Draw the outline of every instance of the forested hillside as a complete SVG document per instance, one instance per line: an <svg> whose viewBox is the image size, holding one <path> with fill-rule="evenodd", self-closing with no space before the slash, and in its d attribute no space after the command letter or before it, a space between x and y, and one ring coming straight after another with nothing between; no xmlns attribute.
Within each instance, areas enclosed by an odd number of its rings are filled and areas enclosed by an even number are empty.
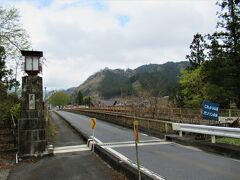
<svg viewBox="0 0 240 180"><path fill-rule="evenodd" d="M107 99L115 97L124 96L132 96L130 95L139 96L145 95L156 96L161 96L170 95L170 94L176 86L178 82L180 73L183 70L190 64L186 62L176 62L178 63L170 62L161 65L157 64L150 64L141 66L133 70L129 69L125 70L117 69L113 70L106 68L96 73L88 78L85 82L75 89L75 96L80 89L84 96L90 96L99 97Z"/></svg>

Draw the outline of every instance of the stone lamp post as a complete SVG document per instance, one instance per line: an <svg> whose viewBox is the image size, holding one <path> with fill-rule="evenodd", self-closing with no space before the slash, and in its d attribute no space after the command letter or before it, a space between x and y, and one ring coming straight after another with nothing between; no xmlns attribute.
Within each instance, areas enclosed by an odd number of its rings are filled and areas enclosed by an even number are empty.
<svg viewBox="0 0 240 180"><path fill-rule="evenodd" d="M42 51L21 51L24 58L24 66L25 76L22 77L22 89L21 112L21 117L18 124L19 132L19 157L41 155L46 149L46 127L44 117L43 92L42 77L38 76L42 69L40 58L44 56Z"/></svg>

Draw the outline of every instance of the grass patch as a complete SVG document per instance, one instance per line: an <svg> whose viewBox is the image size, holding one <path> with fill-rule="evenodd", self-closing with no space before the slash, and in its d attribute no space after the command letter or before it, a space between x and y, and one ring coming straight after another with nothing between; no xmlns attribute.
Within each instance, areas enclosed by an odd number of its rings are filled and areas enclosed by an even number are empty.
<svg viewBox="0 0 240 180"><path fill-rule="evenodd" d="M55 136L56 132L57 132L56 127L52 120L52 117L50 112L48 112L47 115L47 125L48 137L50 138Z"/></svg>
<svg viewBox="0 0 240 180"><path fill-rule="evenodd" d="M239 138L235 138L221 137L217 137L216 140L217 143L229 144L233 145L240 146L240 139Z"/></svg>

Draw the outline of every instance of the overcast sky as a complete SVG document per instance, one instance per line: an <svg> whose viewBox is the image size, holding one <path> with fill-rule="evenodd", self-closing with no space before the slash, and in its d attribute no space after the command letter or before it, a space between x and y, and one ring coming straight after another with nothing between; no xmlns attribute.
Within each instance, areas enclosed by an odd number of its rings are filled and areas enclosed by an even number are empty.
<svg viewBox="0 0 240 180"><path fill-rule="evenodd" d="M106 67L113 68L135 68L144 64L155 63L160 64L170 61L183 61L188 53L190 44L194 34L199 33L205 34L214 32L216 25L216 15L217 7L214 0L0 0L1 4L5 7L15 7L19 9L23 26L28 32L34 50L42 50L47 61L43 71L44 83L48 90L68 88L80 85L88 77L94 73Z"/></svg>

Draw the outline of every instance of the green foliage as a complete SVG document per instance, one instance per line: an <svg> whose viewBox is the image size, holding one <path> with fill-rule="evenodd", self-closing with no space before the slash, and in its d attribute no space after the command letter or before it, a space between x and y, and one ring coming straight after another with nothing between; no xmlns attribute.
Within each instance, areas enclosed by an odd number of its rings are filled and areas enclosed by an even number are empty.
<svg viewBox="0 0 240 180"><path fill-rule="evenodd" d="M17 81L11 80L9 80L8 77L11 73L11 71L7 70L5 64L5 60L6 56L5 55L5 51L3 47L1 45L0 47L0 121L8 120L12 118L12 116L16 119L20 118L19 117L20 111L19 101L18 98L16 94L11 94L7 93L7 89L12 87L11 86Z"/></svg>
<svg viewBox="0 0 240 180"><path fill-rule="evenodd" d="M225 58L228 62L226 73L221 75L223 78L228 80L230 82L225 85L224 84L225 89L230 90L231 92L231 101L236 103L237 107L240 108L240 75L239 71L240 67L240 1L238 0L219 0L218 5L220 6L221 10L218 14L219 19L218 24L219 30L216 34L219 38L218 37L219 41L223 42L221 46L223 53Z"/></svg>
<svg viewBox="0 0 240 180"><path fill-rule="evenodd" d="M29 45L26 33L19 22L20 22L19 12L14 8L9 9L5 9L0 6L0 121L8 122L12 117L18 119L20 115L20 105L18 97L15 93L8 93L8 90L18 86L19 84L16 79L17 75L17 70L13 77L13 69L6 69L6 58L9 57L9 59L14 58L16 65L16 70L20 64L18 56L20 53L19 49L26 49Z"/></svg>
<svg viewBox="0 0 240 180"><path fill-rule="evenodd" d="M203 99L203 95L201 90L202 86L201 73L202 67L200 66L194 70L184 70L181 75L180 83L181 91L181 97L184 103L184 106L189 107L198 107L201 103Z"/></svg>
<svg viewBox="0 0 240 180"><path fill-rule="evenodd" d="M154 96L163 96L170 95L174 88L177 84L178 80L178 76L180 73L180 69L177 65L176 63L169 62L161 66L161 69L156 71L151 72L147 72L139 74L135 77L134 78L139 81L145 91L149 92L149 95ZM133 81L134 81L134 79L130 79Z"/></svg>
<svg viewBox="0 0 240 180"><path fill-rule="evenodd" d="M131 93L131 86L130 82L129 82L127 77L121 75L110 71L106 71L104 78L101 83L99 88L100 94L101 92L102 97L106 98L110 98L116 96L118 96L124 93L124 95L132 94Z"/></svg>
<svg viewBox="0 0 240 180"><path fill-rule="evenodd" d="M53 123L52 113L49 112L45 114L47 114L47 130L48 136L49 138L53 138L57 132L57 128L54 122Z"/></svg>
<svg viewBox="0 0 240 180"><path fill-rule="evenodd" d="M219 19L217 25L217 26L220 30L221 31L217 32L218 35L224 43L224 50L231 56L235 56L235 55L240 53L240 1L238 0L218 0L217 4L221 9L218 13L218 17Z"/></svg>
<svg viewBox="0 0 240 180"><path fill-rule="evenodd" d="M217 137L216 140L217 143L229 144L233 145L240 146L240 139L236 138L232 138L222 137Z"/></svg>
<svg viewBox="0 0 240 180"><path fill-rule="evenodd" d="M3 72L5 73L4 77L5 85L7 85L10 90L13 87L15 87L15 92L16 92L19 85L19 82L17 81L18 73L21 63L20 57L19 56L21 55L20 50L29 49L30 45L29 41L28 40L28 36L25 30L22 26L20 22L20 18L18 10L14 8L4 9L1 5L0 7L0 46L1 50L0 51L4 50L4 56L3 60L5 61L5 57L8 57L8 63L9 65L10 63L11 67L14 67L14 71L11 69L8 70L4 72L1 67L2 66L2 62L0 62L0 72L1 76ZM1 53L0 52L0 56L2 56L3 57Z"/></svg>
<svg viewBox="0 0 240 180"><path fill-rule="evenodd" d="M99 90L103 98L110 98L118 96L128 96L132 95L139 96L144 95L142 94L153 96L161 96L170 95L174 88L177 84L180 71L186 67L188 63L184 62L178 63L169 62L162 65L152 64L142 66L136 69L134 74L130 76L126 76L122 74L111 71L105 71L104 77L101 83L100 82Z"/></svg>
<svg viewBox="0 0 240 180"><path fill-rule="evenodd" d="M20 103L14 103L12 107L10 108L10 112L11 114L15 119L19 119L20 117Z"/></svg>
<svg viewBox="0 0 240 180"><path fill-rule="evenodd" d="M18 119L20 114L20 106L18 97L14 93L12 94L7 94L5 91L4 93L4 89L1 88L2 87L4 86L2 86L1 85L0 90L1 91L0 98L0 121L9 121L12 117L12 116L16 119Z"/></svg>
<svg viewBox="0 0 240 180"><path fill-rule="evenodd" d="M29 45L28 36L26 32L22 27L21 23L20 22L20 18L18 10L14 8L6 9L0 6L0 27L1 25L0 32L0 46L2 46L5 48L7 55L14 56L18 55L20 53L18 49L28 49Z"/></svg>
<svg viewBox="0 0 240 180"><path fill-rule="evenodd" d="M221 7L221 11L218 14L219 21L218 22L218 27L220 31L217 31L211 35L207 35L209 44L205 44L205 41L202 36L194 36L193 45L190 46L191 50L191 55L186 56L192 66L186 71L182 73L178 91L175 96L176 104L183 106L200 106L203 99L206 99L220 103L220 107L229 108L232 101L240 108L240 75L239 71L240 67L240 20L239 16L240 12L240 1L234 0L219 0L217 4ZM204 47L207 48L207 54L204 54ZM201 61L197 61L200 53ZM200 41L202 46L198 46Z"/></svg>
<svg viewBox="0 0 240 180"><path fill-rule="evenodd" d="M83 104L87 106L91 106L91 99L93 99L89 96L85 96L83 99Z"/></svg>
<svg viewBox="0 0 240 180"><path fill-rule="evenodd" d="M197 68L200 65L205 61L206 57L205 53L204 52L206 49L206 43L203 36L200 34L198 33L194 35L192 43L190 46L190 55L187 55L186 58L187 59L189 60L191 66L189 66L193 69Z"/></svg>
<svg viewBox="0 0 240 180"><path fill-rule="evenodd" d="M181 96L177 101L181 106L190 107L200 107L203 100L206 99L211 101L220 103L221 107L228 108L230 103L230 98L231 92L224 87L230 82L226 79L224 79L218 74L225 74L228 69L225 65L225 61L221 61L217 63L213 60L212 61L208 61L204 63L204 64L193 70L188 69L182 72L181 77L179 82L180 84L179 93Z"/></svg>
<svg viewBox="0 0 240 180"><path fill-rule="evenodd" d="M5 63L6 65L5 61L6 57L6 52L3 46L0 46L0 81L7 89L5 90L9 89L9 90L13 88L11 87L18 86L19 84L15 78L13 77L12 76L12 72L11 68L10 70L7 69Z"/></svg>
<svg viewBox="0 0 240 180"><path fill-rule="evenodd" d="M221 108L222 107L229 108L231 96L231 81L234 80L230 77L223 77L231 71L228 60L220 60L222 61L212 59L212 60L205 63L202 67L203 85L204 83L202 90L204 95L204 99L207 99L216 102L220 103Z"/></svg>
<svg viewBox="0 0 240 180"><path fill-rule="evenodd" d="M83 96L81 91L79 89L77 96L77 101L78 105L82 105L83 103Z"/></svg>
<svg viewBox="0 0 240 180"><path fill-rule="evenodd" d="M49 99L49 103L54 106L63 106L67 105L70 101L70 99L69 95L63 92L59 91L60 92L56 92L52 95L51 95Z"/></svg>
<svg viewBox="0 0 240 180"><path fill-rule="evenodd" d="M3 81L3 78L6 77L6 76L8 72L6 69L5 62L6 54L5 56L5 51L4 47L0 46L0 81Z"/></svg>

